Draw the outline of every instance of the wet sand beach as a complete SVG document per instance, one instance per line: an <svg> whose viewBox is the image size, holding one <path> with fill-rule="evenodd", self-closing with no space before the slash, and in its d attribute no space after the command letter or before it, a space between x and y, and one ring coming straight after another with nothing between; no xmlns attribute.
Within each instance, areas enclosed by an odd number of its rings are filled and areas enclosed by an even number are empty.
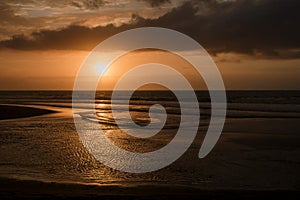
<svg viewBox="0 0 300 200"><path fill-rule="evenodd" d="M223 132L217 144L209 155L203 159L198 158L199 149L207 128L206 120L199 128L197 136L188 150L183 156L166 168L153 172L141 174L135 174L117 171L102 164L93 157L83 146L75 129L69 97L65 99L55 99L51 101L36 99L24 100L20 102L6 102L2 99L1 110L12 110L6 120L0 120L0 193L1 199L11 199L20 198L31 199L35 198L50 199L82 198L121 199L183 199L187 198L218 199L288 198L292 198L300 193L300 175L299 171L300 163L299 106L297 102L285 104L279 102L270 108L266 102L265 106L252 103L241 103L233 102L229 103L228 115ZM114 125L105 123L105 133L121 147L130 149L130 139L119 133ZM160 146L173 129L167 129L162 136L152 141L150 146ZM105 112L105 120L110 119L110 114ZM18 118L22 112L26 112L26 117ZM148 143L141 143L140 146L149 147ZM139 109L135 103L135 110ZM273 101L279 101L275 97Z"/></svg>

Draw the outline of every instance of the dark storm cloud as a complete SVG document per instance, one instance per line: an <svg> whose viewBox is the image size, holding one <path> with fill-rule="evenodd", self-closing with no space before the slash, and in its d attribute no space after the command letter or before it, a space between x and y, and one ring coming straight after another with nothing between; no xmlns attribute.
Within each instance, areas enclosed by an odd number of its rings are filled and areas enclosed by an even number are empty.
<svg viewBox="0 0 300 200"><path fill-rule="evenodd" d="M250 54L263 54L272 57L299 57L299 52L293 52L280 54L281 50L295 49L300 48L300 16L299 12L300 6L300 1L294 0L259 0L261 1L245 0L218 3L217 1L207 1L195 1L197 5L186 4L176 10L167 14L162 18L160 23L166 25L171 21L170 27L174 29L185 33L197 40L205 47L209 49L211 53L228 52L234 52ZM200 14L203 9L205 14Z"/></svg>
<svg viewBox="0 0 300 200"><path fill-rule="evenodd" d="M117 27L110 25L103 27L89 28L77 26L71 26L61 30L51 31L46 30L33 33L31 39L22 35L16 36L9 40L3 41L0 43L3 47L18 49L82 49L89 50L108 37L121 31L137 27L152 26L156 26L170 28L184 33L192 37L212 53L229 52L243 53L253 55L261 55L266 57L291 58L299 58L300 40L300 16L299 12L300 6L300 1L296 0L265 0L255 1L251 0L229 1L221 3L215 0L211 1L206 0L204 1L195 1L186 3L179 7L172 10L158 19L145 19L136 15L132 19L131 23Z"/></svg>
<svg viewBox="0 0 300 200"><path fill-rule="evenodd" d="M87 27L73 25L61 30L44 30L37 32L33 32L30 39L23 35L15 35L12 39L1 42L2 46L9 48L24 50L36 50L59 49L90 50L94 47L100 42L108 37L121 31L128 29L121 27L117 28L112 25L107 26L103 27L97 27L91 29Z"/></svg>

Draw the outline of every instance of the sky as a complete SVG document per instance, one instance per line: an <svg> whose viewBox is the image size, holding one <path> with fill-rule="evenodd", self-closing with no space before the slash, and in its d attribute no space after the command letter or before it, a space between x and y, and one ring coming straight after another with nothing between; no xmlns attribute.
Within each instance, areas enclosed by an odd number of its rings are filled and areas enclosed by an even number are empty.
<svg viewBox="0 0 300 200"><path fill-rule="evenodd" d="M296 0L147 0L67 0L63 1L47 0L12 0L8 1L0 0L0 90L72 90L75 77L80 66L93 48L102 41L117 33L134 28L143 27L162 27L179 31L193 38L206 49L216 63L223 78L226 89L231 90L253 90L300 89L299 79L300 71L300 1ZM126 61L105 76L106 82L113 82L126 68ZM111 89L111 84L104 85L106 89ZM131 60L136 58L132 55L128 56ZM167 64L176 65L175 61ZM196 82L193 76L191 82Z"/></svg>

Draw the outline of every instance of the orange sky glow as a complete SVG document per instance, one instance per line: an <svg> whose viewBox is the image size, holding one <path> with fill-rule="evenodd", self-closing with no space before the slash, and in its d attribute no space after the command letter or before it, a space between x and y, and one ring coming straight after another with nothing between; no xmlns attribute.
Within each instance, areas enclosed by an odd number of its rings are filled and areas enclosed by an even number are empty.
<svg viewBox="0 0 300 200"><path fill-rule="evenodd" d="M0 59L0 67L1 71L0 78L0 90L72 90L73 84L77 71L84 60L89 55L89 51L64 51L60 50L44 51L24 51L7 50L1 52ZM228 54L213 57L222 75L226 88L235 90L248 89L298 89L299 76L300 70L300 60L296 59L292 60L272 60L264 59L256 60L250 57L246 57L242 55ZM192 85L198 85L200 81L200 87L194 86L198 89L205 89L205 86L200 77L195 78L193 71L181 70L186 64L179 58L173 55L161 52L141 52L137 53L132 53L126 56L119 58L109 69L102 80L99 84L99 88L106 90L111 90L113 85L124 72L134 66L153 61L173 67L178 70L183 72L190 80Z"/></svg>
<svg viewBox="0 0 300 200"><path fill-rule="evenodd" d="M20 0L16 1L0 1L0 90L72 90L77 72L81 65L94 47L106 39L117 33L134 28L151 26L167 28L181 32L191 37L206 49L216 63L223 78L226 90L300 90L299 78L300 72L300 37L299 18L295 18L293 13L298 13L294 4L284 4L287 8L288 12L283 11L279 0L276 4L269 0L249 1L244 0L236 1L225 1L159 0L133 0L129 1L99 0L77 0L55 1L45 0L41 1L35 0L28 1ZM113 64L99 84L99 89L106 90L111 90L119 77L131 67L153 61L170 66L184 73L196 89L205 89L205 85L200 77L180 58L165 52L150 51L130 53L120 58ZM100 73L96 69L94 73ZM149 75L155 76L155 73Z"/></svg>

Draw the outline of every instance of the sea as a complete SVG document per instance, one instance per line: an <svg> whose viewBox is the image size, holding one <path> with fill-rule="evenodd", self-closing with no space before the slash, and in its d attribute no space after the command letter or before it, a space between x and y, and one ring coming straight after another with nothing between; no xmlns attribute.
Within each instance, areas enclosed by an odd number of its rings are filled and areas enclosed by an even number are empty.
<svg viewBox="0 0 300 200"><path fill-rule="evenodd" d="M116 122L111 110L111 91L98 91L95 95L95 113L87 108L85 102L77 104L78 111L73 116L72 105L72 91L0 91L0 105L48 110L54 112L36 115L32 110L31 116L4 119L10 110L1 113L0 128L0 177L24 180L31 180L49 182L58 182L82 184L116 185L180 185L204 188L265 189L300 189L300 96L300 91L226 91L227 104L226 119L223 131L219 140L212 151L204 158L197 157L211 118L211 100L208 91L196 91L200 112L200 119L197 135L190 147L180 158L171 164L156 171L144 173L132 173L124 172L108 167L97 160L84 146L76 130L73 117L92 120L101 128L112 143L126 150L139 153L155 151L169 144L176 134L181 122L182 109L175 95L169 91L135 91L130 99L129 109L132 120L142 128L152 122L160 122L159 112L158 117L150 120L149 115L149 109L151 105L160 104L166 109L167 119L162 130L154 136L141 139L126 134L126 130L121 130L120 126L129 126L130 120L123 118ZM128 105L124 105L121 97L115 104L118 113L125 112ZM23 108L20 112L26 112ZM123 158L111 158L117 160Z"/></svg>

